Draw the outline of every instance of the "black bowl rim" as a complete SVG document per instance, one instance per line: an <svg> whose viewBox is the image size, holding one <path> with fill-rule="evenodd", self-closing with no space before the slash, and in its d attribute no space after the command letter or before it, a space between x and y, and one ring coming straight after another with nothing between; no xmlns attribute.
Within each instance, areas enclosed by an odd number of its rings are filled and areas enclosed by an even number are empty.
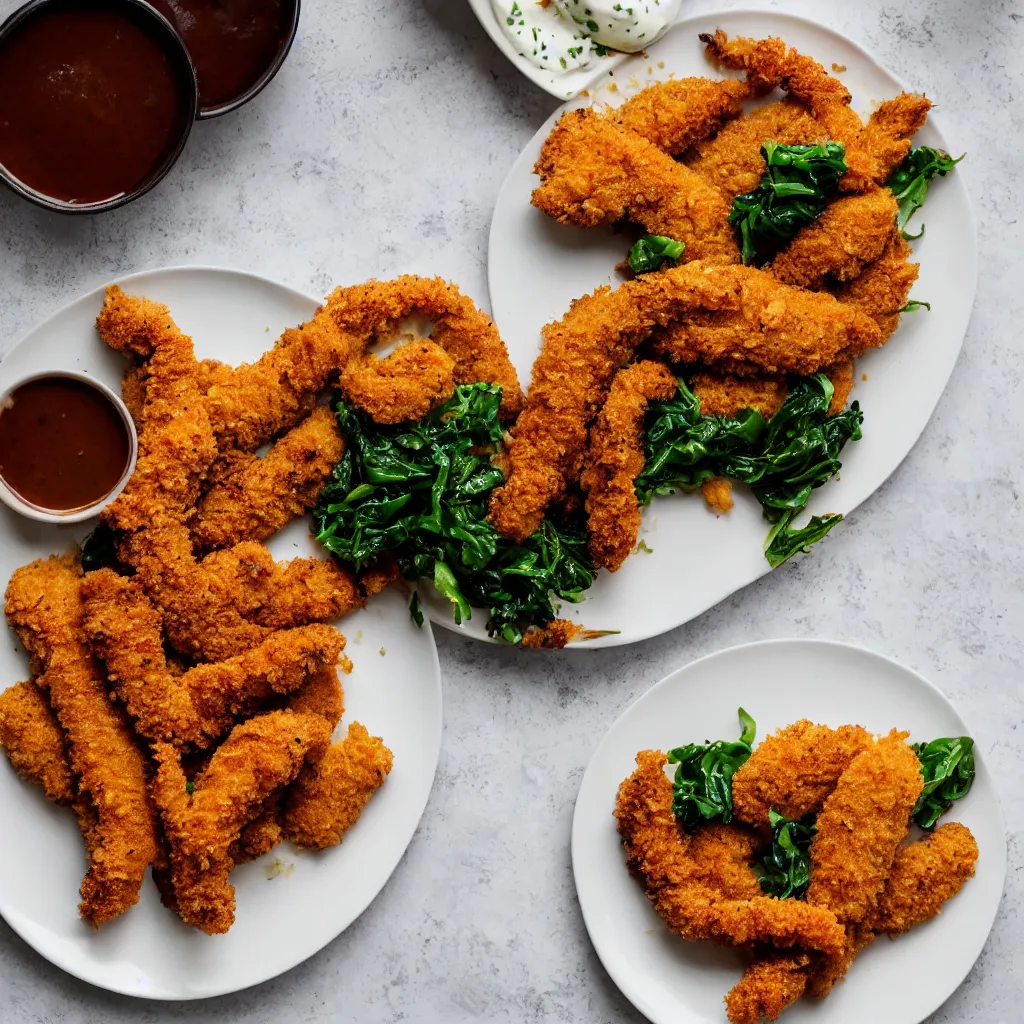
<svg viewBox="0 0 1024 1024"><path fill-rule="evenodd" d="M274 59L269 65L261 77L245 92L238 97L216 107L198 108L197 120L208 120L221 116L237 109L255 98L276 76L287 59L297 34L301 8L301 0L288 0L292 6L291 24L283 43Z"/></svg>
<svg viewBox="0 0 1024 1024"><path fill-rule="evenodd" d="M141 10L143 14L155 20L161 32L170 39L170 47L183 70L187 70L188 88L187 107L183 130L177 143L151 177L135 189L110 199L88 204L78 204L60 200L33 189L19 179L0 162L0 180L17 194L38 206L52 211L71 215L103 212L123 206L147 193L165 177L180 157L198 115L198 82L195 69L185 44L172 24L146 0L101 0L114 7L129 6ZM0 23L0 43L22 22L41 8L56 4L66 4L68 0L29 0Z"/></svg>

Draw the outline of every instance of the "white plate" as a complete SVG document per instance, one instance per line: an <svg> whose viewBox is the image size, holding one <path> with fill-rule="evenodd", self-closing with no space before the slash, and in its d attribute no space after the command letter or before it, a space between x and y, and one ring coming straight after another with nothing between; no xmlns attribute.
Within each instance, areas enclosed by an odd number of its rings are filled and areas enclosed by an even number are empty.
<svg viewBox="0 0 1024 1024"><path fill-rule="evenodd" d="M490 0L469 0L469 4L484 29L493 41L518 70L538 86L559 99L573 99L583 90L594 88L601 81L611 80L609 73L613 72L629 58L626 54L610 53L604 57L595 57L592 64L578 70L557 74L539 67L519 52L502 30Z"/></svg>
<svg viewBox="0 0 1024 1024"><path fill-rule="evenodd" d="M394 770L340 846L319 854L299 853L288 844L231 874L237 893L237 921L227 935L211 937L188 927L160 904L154 884L146 879L140 904L96 933L77 917L78 890L85 867L83 845L71 812L48 804L38 789L22 782L0 755L0 815L5 839L0 848L0 914L33 948L69 973L107 989L147 998L194 999L238 990L274 977L319 951L356 919L384 886L413 836L430 791L440 751L441 695L439 666L429 624L420 629L411 623L405 598L393 588L372 600L367 608L340 621L355 670L343 679L346 708L339 732L355 719L383 738L394 754ZM121 282L126 289L168 304L177 323L194 337L197 354L234 363L256 359L285 329L310 317L319 301L250 274L210 268L178 268L138 274ZM0 364L0 391L15 377L36 369L71 368L88 372L118 389L125 362L100 342L93 325L102 302L102 289L74 301L28 335ZM15 568L35 558L61 552L96 524L56 527L28 521L0 507L0 578L4 586ZM269 544L278 559L318 553L303 521L296 521ZM0 688L27 677L26 659L6 625L0 650ZM277 861L282 873L268 880L267 872Z"/></svg>
<svg viewBox="0 0 1024 1024"><path fill-rule="evenodd" d="M634 770L637 751L738 736L737 707L742 706L757 722L757 740L802 717L833 726L855 722L877 733L896 727L910 731L912 741L971 733L957 712L937 689L914 672L880 656L849 645L821 641L779 640L736 647L711 655L677 670L646 693L619 718L597 748L586 771L576 803L571 840L573 872L585 923L603 965L629 1000L655 1024L725 1024L724 995L742 977L741 961L731 949L684 941L668 932L627 870L612 814L618 786ZM1006 842L1001 816L983 752L976 750L977 775L969 795L956 803L944 820L958 820L970 828L980 846L977 873L940 915L896 940L876 942L857 958L845 981L821 1004L802 999L781 1018L790 1024L860 1024L872 1018L890 1024L918 1024L955 991L979 955L995 919L1006 873Z"/></svg>
<svg viewBox="0 0 1024 1024"><path fill-rule="evenodd" d="M975 224L962 178L955 173L934 182L926 205L911 225L927 224L926 236L914 246L922 270L913 297L932 301L933 311L907 315L890 343L859 360L853 396L865 411L864 438L845 448L841 476L813 493L810 512L851 512L883 483L908 453L926 425L950 377L968 325L976 287L977 257ZM768 529L757 503L745 488L736 487L736 508L720 519L708 510L698 495L657 498L645 513L641 537L656 555L634 554L613 577L603 572L581 606L564 605L562 613L591 628L621 631L585 646L605 646L639 641L681 625L770 570L761 551ZM560 225L530 206L530 194L538 182L532 170L544 139L566 105L542 126L513 167L499 196L491 226L489 249L489 284L492 313L525 388L541 344L541 326L564 316L572 300L605 283L619 283L613 267L626 255L627 239L608 230L586 230ZM623 84L634 67L639 86L652 66L659 76L717 75L706 60L697 34L721 27L731 35L779 36L828 66L834 62L847 68L839 77L849 86L859 113L869 112L873 103L899 93L904 85L858 46L829 29L792 16L775 13L726 12L679 21L642 61L635 58L615 75ZM932 119L915 141L950 149ZM485 616L476 616L464 629L473 636L486 637ZM842 523L823 544L843 544Z"/></svg>

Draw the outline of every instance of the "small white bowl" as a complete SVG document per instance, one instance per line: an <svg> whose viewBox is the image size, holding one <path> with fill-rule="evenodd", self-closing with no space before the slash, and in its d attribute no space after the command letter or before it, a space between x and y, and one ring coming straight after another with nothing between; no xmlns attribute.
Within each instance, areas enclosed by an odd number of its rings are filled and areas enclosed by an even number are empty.
<svg viewBox="0 0 1024 1024"><path fill-rule="evenodd" d="M52 377L60 377L75 380L89 385L108 399L120 415L128 434L129 442L129 455L125 469L114 488L99 500L84 507L68 510L55 510L42 507L28 501L11 489L0 475L0 500L19 514L38 521L55 524L67 524L80 522L95 517L119 495L135 470L138 451L138 438L134 422L122 398L107 386L88 374L72 370L50 370L30 374L18 380L0 395L0 409L17 388L36 380Z"/></svg>

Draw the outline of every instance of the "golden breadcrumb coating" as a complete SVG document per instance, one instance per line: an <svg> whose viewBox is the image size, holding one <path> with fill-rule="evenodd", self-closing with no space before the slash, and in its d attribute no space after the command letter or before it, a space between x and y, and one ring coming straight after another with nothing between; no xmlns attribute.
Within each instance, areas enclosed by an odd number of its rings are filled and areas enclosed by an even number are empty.
<svg viewBox="0 0 1024 1024"><path fill-rule="evenodd" d="M821 128L802 105L791 100L759 107L728 123L713 138L698 143L684 159L687 166L720 192L729 204L739 195L751 192L759 185L766 168L761 149L765 141L772 140L784 145L811 144L823 141Z"/></svg>
<svg viewBox="0 0 1024 1024"><path fill-rule="evenodd" d="M771 953L752 962L741 980L725 997L727 1014L730 1024L759 1024L765 1018L775 1022L785 1009L802 996L807 986L808 966L813 962L808 954Z"/></svg>
<svg viewBox="0 0 1024 1024"><path fill-rule="evenodd" d="M41 786L48 801L69 806L76 798L77 790L67 759L66 736L51 708L47 694L31 680L15 684L0 693L0 746L5 750L13 768L25 781Z"/></svg>
<svg viewBox="0 0 1024 1024"><path fill-rule="evenodd" d="M822 368L822 372L826 375L833 386L834 390L827 413L831 416L836 415L844 410L855 383L855 367L852 359L845 359L831 366Z"/></svg>
<svg viewBox="0 0 1024 1024"><path fill-rule="evenodd" d="M897 204L894 194L888 188L873 188L864 193L842 197L829 204L819 218L799 231L786 248L777 255L767 268L772 275L785 283L818 290L825 286L827 278L846 282L858 276L867 265L880 257L896 227Z"/></svg>
<svg viewBox="0 0 1024 1024"><path fill-rule="evenodd" d="M233 843L229 852L230 857L236 866L260 858L273 849L282 841L283 831L277 819L280 809L280 796L275 796L270 798L256 817L241 830L238 840Z"/></svg>
<svg viewBox="0 0 1024 1024"><path fill-rule="evenodd" d="M784 376L767 376L755 378L741 378L720 373L713 369L696 371L689 380L689 386L700 402L701 415L714 415L734 419L742 409L757 409L765 419L770 419L782 405L789 392L788 382Z"/></svg>
<svg viewBox="0 0 1024 1024"><path fill-rule="evenodd" d="M635 547L641 522L641 514L634 483L644 466L644 417L650 401L671 399L678 383L666 367L653 361L639 361L616 373L603 406L590 432L589 445L579 483L586 496L588 547L595 567L604 567L613 572L620 568Z"/></svg>
<svg viewBox="0 0 1024 1024"><path fill-rule="evenodd" d="M968 879L974 875L978 854L977 843L969 829L957 822L949 822L940 826L920 840L901 847L894 860L888 880L875 908L865 922L865 927L873 932L897 936L940 913L943 905L960 891Z"/></svg>
<svg viewBox="0 0 1024 1024"><path fill-rule="evenodd" d="M392 767L393 755L379 737L371 737L365 727L354 721L349 727L345 738L332 744L320 759L310 761L288 791L281 819L285 837L297 845L315 849L324 849L340 842L345 832L353 825L372 796L383 784Z"/></svg>
<svg viewBox="0 0 1024 1024"><path fill-rule="evenodd" d="M194 541L203 549L223 548L244 540L263 541L315 505L335 466L342 457L344 446L333 410L321 405L304 420L278 440L264 457L248 456L234 470L206 492L189 523Z"/></svg>
<svg viewBox="0 0 1024 1024"><path fill-rule="evenodd" d="M235 865L230 853L243 828L256 816L274 793L295 779L306 760L322 756L329 742L330 728L321 717L277 710L236 726L195 781L190 795L177 751L167 744L156 744L153 751L159 766L152 782L153 797L160 810L170 848L170 863L178 911L183 920L210 934L225 933L234 921L235 895L228 876Z"/></svg>
<svg viewBox="0 0 1024 1024"><path fill-rule="evenodd" d="M768 813L771 808L793 821L819 810L836 787L837 782L855 758L873 744L872 735L860 726L846 725L834 728L801 719L765 737L755 748L750 758L732 775L733 812L738 819L756 827L769 827Z"/></svg>
<svg viewBox="0 0 1024 1024"><path fill-rule="evenodd" d="M320 715L327 721L333 730L341 720L344 710L344 698L342 686L335 666L325 666L312 673L300 687L289 695L285 703L286 708L297 713Z"/></svg>
<svg viewBox="0 0 1024 1024"><path fill-rule="evenodd" d="M643 751L637 755L637 770L620 785L615 812L630 871L642 885L653 906L670 930L688 939L709 939L741 945L752 942L770 942L779 947L798 946L832 952L842 948L845 933L830 910L795 900L781 900L760 895L745 899L728 898L719 887L720 864L714 860L701 862L695 854L694 838L681 833L672 810L672 785L664 772L667 756L659 751ZM729 860L731 879L735 864Z"/></svg>
<svg viewBox="0 0 1024 1024"><path fill-rule="evenodd" d="M719 514L726 514L731 510L734 504L732 493L733 487L730 479L723 477L714 477L703 482L700 489L704 501L711 510Z"/></svg>
<svg viewBox="0 0 1024 1024"><path fill-rule="evenodd" d="M886 341L895 331L900 321L900 311L906 304L918 275L919 265L911 262L911 249L898 230L890 234L886 247L878 259L868 265L858 277L831 290L838 300L860 309L874 319L880 328L882 342Z"/></svg>
<svg viewBox="0 0 1024 1024"><path fill-rule="evenodd" d="M649 233L667 236L685 244L684 260L702 260L725 264L739 262L739 251L728 219L729 203L699 176L648 141L586 108L565 113L545 140L535 171L542 180L532 197L533 205L558 221L584 227L612 224L624 218L640 225Z"/></svg>
<svg viewBox="0 0 1024 1024"><path fill-rule="evenodd" d="M102 671L79 635L82 612L80 568L71 560L55 558L36 561L15 571L7 587L5 605L7 620L27 650L43 666L51 704L67 737L68 761L82 797L88 802L79 815L90 863L81 888L80 915L96 927L123 912L138 901L141 882L156 850L156 820L149 801L144 759L126 722L108 696Z"/></svg>
<svg viewBox="0 0 1024 1024"><path fill-rule="evenodd" d="M350 361L342 372L339 385L343 395L350 404L368 414L376 423L391 424L422 419L436 405L449 399L455 391L455 361L443 348L429 339L406 342L382 359L372 353Z"/></svg>
<svg viewBox="0 0 1024 1024"><path fill-rule="evenodd" d="M682 154L694 144L709 137L742 112L742 103L751 93L744 81L732 79L716 80L700 77L689 77L650 84L606 115L623 127L638 134L662 150L674 156Z"/></svg>

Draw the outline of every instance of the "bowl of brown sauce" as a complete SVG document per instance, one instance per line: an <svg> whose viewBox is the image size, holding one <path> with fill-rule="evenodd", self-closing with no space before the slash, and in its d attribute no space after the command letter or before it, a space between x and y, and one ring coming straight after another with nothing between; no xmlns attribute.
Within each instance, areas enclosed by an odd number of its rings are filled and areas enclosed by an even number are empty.
<svg viewBox="0 0 1024 1024"><path fill-rule="evenodd" d="M235 109L252 99L271 81L285 61L296 34L300 11L300 0L150 0L154 7L176 27L188 50L196 70L199 87L199 119L215 118Z"/></svg>
<svg viewBox="0 0 1024 1024"><path fill-rule="evenodd" d="M10 188L38 205L65 213L86 213L114 208L141 196L161 180L180 155L198 111L198 83L187 48L172 24L144 0L30 0L0 25L0 176Z"/></svg>
<svg viewBox="0 0 1024 1024"><path fill-rule="evenodd" d="M138 442L134 423L124 402L109 388L88 375L74 371L51 371L26 376L0 396L0 499L12 509L32 519L53 523L75 523L95 516L120 493L135 469Z"/></svg>

